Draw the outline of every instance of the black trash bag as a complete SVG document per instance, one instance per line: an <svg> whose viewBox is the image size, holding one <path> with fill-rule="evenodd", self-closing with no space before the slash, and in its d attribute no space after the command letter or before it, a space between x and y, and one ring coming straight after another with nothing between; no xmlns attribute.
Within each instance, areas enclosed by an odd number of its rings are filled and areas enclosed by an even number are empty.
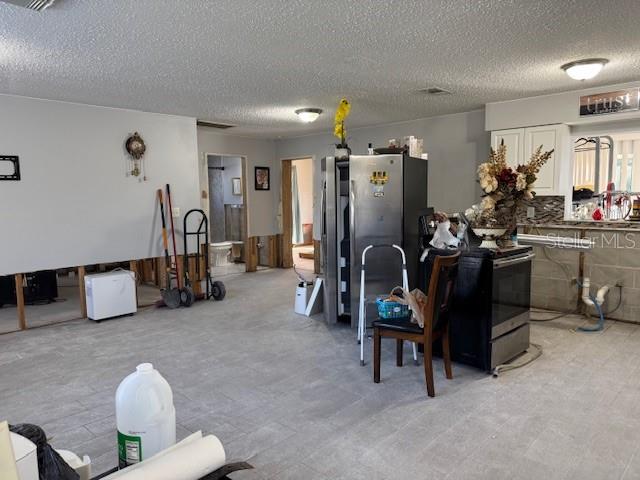
<svg viewBox="0 0 640 480"><path fill-rule="evenodd" d="M39 472L39 480L79 480L79 476L77 472L65 462L63 458L47 443L45 432L39 426L31 424L17 424L9 427L11 431L28 439L36 445L37 449L37 460Z"/></svg>

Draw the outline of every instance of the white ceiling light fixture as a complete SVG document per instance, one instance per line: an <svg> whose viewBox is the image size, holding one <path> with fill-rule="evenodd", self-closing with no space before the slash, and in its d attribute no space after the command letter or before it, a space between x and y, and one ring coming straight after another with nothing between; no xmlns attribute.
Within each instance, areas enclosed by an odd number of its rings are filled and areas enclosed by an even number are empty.
<svg viewBox="0 0 640 480"><path fill-rule="evenodd" d="M585 80L593 78L599 73L608 62L608 60L603 58L595 58L591 59L586 59L572 62L562 65L561 69L566 72L568 76L575 80Z"/></svg>
<svg viewBox="0 0 640 480"><path fill-rule="evenodd" d="M310 123L315 121L319 117L322 112L322 109L316 108L304 108L295 110L295 113L303 123Z"/></svg>

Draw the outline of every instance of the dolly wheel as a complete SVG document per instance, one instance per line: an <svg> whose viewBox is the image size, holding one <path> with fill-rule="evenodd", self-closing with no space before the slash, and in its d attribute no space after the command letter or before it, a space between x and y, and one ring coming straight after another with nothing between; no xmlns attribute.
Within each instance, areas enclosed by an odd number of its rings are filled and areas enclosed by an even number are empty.
<svg viewBox="0 0 640 480"><path fill-rule="evenodd" d="M180 301L183 306L188 307L192 306L196 299L195 294L191 286L184 286L180 291Z"/></svg>
<svg viewBox="0 0 640 480"><path fill-rule="evenodd" d="M220 281L214 281L212 284L212 296L216 301L220 301L224 299L226 294L226 290L224 284Z"/></svg>

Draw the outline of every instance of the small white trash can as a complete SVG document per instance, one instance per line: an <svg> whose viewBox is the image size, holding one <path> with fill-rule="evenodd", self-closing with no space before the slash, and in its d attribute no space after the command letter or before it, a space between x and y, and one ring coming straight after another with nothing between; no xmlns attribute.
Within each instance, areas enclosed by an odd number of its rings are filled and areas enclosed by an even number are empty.
<svg viewBox="0 0 640 480"><path fill-rule="evenodd" d="M307 282L299 282L296 289L296 294L294 308L295 313L304 315L306 310L307 303L311 295L313 287L313 283Z"/></svg>

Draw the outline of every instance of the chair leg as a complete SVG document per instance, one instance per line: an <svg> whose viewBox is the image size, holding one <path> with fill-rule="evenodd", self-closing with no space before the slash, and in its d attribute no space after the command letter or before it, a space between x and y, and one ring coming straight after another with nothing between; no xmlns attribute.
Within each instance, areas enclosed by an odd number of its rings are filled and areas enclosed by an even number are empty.
<svg viewBox="0 0 640 480"><path fill-rule="evenodd" d="M396 339L396 362L398 367L402 367L403 365L403 345L404 341L400 339Z"/></svg>
<svg viewBox="0 0 640 480"><path fill-rule="evenodd" d="M425 376L428 394L431 398L435 396L434 380L433 374L432 355L432 351L433 347L431 342L425 342L424 349L424 364Z"/></svg>
<svg viewBox="0 0 640 480"><path fill-rule="evenodd" d="M446 379L453 379L452 371L452 367L450 350L449 333L449 327L448 323L445 327L442 337L442 344L443 358L445 369Z"/></svg>
<svg viewBox="0 0 640 480"><path fill-rule="evenodd" d="M379 328L375 327L374 330L374 342L373 340L374 348L373 356L374 358L374 383L380 383L380 372L381 350L381 337L380 333Z"/></svg>

